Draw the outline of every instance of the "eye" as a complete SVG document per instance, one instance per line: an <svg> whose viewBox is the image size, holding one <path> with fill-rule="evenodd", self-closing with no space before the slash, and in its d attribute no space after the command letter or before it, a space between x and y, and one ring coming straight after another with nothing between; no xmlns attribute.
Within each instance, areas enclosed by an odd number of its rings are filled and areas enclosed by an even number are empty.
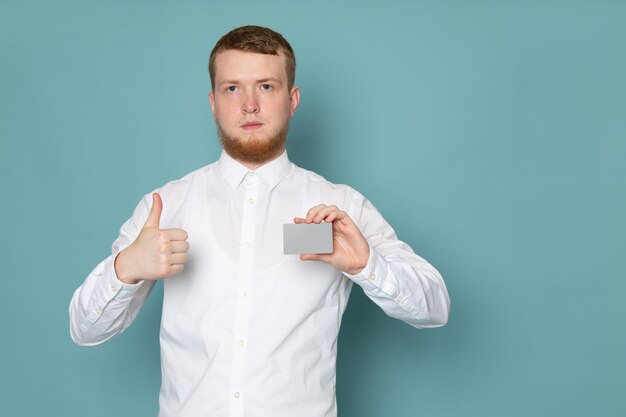
<svg viewBox="0 0 626 417"><path fill-rule="evenodd" d="M270 91L273 87L269 84L262 84L261 87L262 90L265 91Z"/></svg>
<svg viewBox="0 0 626 417"><path fill-rule="evenodd" d="M235 86L228 86L226 89L227 92L231 92L232 93L237 91L237 87Z"/></svg>

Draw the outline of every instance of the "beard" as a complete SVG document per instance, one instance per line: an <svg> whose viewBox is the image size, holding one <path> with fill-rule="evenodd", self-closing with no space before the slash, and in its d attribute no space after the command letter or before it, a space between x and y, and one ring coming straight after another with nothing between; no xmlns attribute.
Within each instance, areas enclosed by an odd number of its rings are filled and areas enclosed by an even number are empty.
<svg viewBox="0 0 626 417"><path fill-rule="evenodd" d="M278 131L270 133L268 137L250 136L246 138L231 136L224 131L218 123L217 127L218 135L220 139L223 149L233 158L241 162L249 163L260 164L270 161L277 157L283 152L290 123L286 122Z"/></svg>

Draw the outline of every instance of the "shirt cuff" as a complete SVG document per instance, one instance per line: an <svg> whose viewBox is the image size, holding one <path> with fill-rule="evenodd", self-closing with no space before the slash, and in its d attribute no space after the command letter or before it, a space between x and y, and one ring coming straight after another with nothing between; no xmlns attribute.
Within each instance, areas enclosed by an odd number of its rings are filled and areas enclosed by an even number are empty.
<svg viewBox="0 0 626 417"><path fill-rule="evenodd" d="M120 281L116 273L114 265L118 253L113 256L111 261L104 266L103 275L101 282L102 289L104 294L109 294L106 298L111 299L115 298L116 302L124 302L130 300L139 289L144 281L141 280L135 284L128 284Z"/></svg>
<svg viewBox="0 0 626 417"><path fill-rule="evenodd" d="M102 268L94 274L99 278L95 286L93 295L89 304L89 312L86 320L81 325L85 331L92 324L99 320L102 315L108 310L114 310L126 307L131 301L136 292L139 290L143 281L141 281L136 284L126 284L120 281L115 272L114 265L116 254L102 262Z"/></svg>
<svg viewBox="0 0 626 417"><path fill-rule="evenodd" d="M388 269L386 260L370 245L369 248L370 252L368 260L366 265L360 273L354 275L344 272L344 275L362 287L365 291L372 292L382 291L389 294L393 292L393 289L387 288L387 273Z"/></svg>

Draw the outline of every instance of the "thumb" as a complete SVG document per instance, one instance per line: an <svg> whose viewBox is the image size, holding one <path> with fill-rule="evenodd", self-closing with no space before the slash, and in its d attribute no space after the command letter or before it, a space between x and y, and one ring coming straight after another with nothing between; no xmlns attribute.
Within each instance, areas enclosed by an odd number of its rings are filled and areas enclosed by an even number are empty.
<svg viewBox="0 0 626 417"><path fill-rule="evenodd" d="M153 200L153 204L149 213L148 217L144 226L145 227L159 228L159 223L163 205L160 195L157 193L152 193Z"/></svg>
<svg viewBox="0 0 626 417"><path fill-rule="evenodd" d="M300 257L301 260L307 260L320 261L328 263L330 263L330 254L301 254Z"/></svg>

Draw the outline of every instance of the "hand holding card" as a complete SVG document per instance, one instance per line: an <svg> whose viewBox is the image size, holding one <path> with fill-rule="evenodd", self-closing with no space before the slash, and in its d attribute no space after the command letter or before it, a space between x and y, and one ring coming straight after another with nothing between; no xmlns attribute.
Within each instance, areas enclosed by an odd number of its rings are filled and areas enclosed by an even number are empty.
<svg viewBox="0 0 626 417"><path fill-rule="evenodd" d="M300 260L318 260L329 264L342 271L353 275L358 273L366 266L369 259L370 252L369 245L365 238L347 213L341 211L335 206L328 206L321 204L310 209L307 213L306 218L294 218L295 225L308 224L314 224L319 225L325 223L332 225L332 253L319 253L314 252L304 253L300 255Z"/></svg>

